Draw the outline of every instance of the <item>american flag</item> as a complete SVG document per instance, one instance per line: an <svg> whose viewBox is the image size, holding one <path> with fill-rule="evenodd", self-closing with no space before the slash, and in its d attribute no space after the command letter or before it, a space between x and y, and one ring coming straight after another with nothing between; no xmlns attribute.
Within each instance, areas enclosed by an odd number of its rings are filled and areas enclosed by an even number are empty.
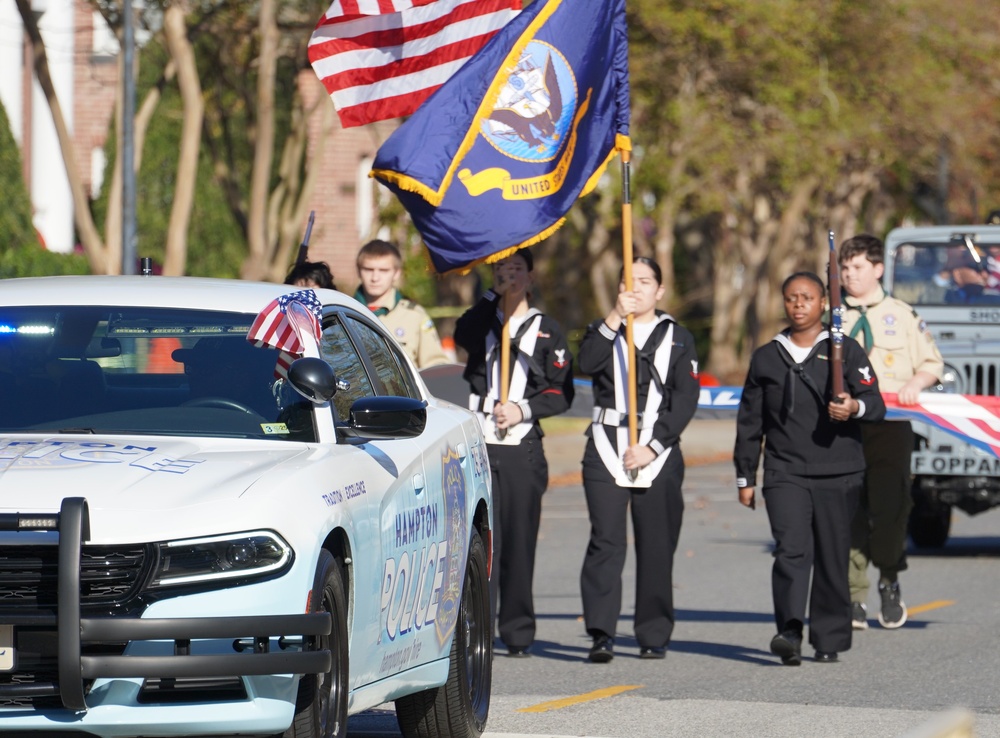
<svg viewBox="0 0 1000 738"><path fill-rule="evenodd" d="M335 0L320 20L310 40L308 55L313 68L331 96L343 127L352 127L411 114L521 9L521 0Z"/></svg>
<svg viewBox="0 0 1000 738"><path fill-rule="evenodd" d="M318 342L321 334L322 305L312 288L282 295L267 305L256 317L247 335L247 340L256 347L278 349L280 353L275 369L275 377L287 378L287 372L292 361L302 355L305 350L303 335L307 332Z"/></svg>
<svg viewBox="0 0 1000 738"><path fill-rule="evenodd" d="M887 419L902 419L927 423L966 441L972 445L1000 458L1000 398L991 396L965 395L925 392L920 394L916 405L900 406L894 393L883 393L887 411Z"/></svg>

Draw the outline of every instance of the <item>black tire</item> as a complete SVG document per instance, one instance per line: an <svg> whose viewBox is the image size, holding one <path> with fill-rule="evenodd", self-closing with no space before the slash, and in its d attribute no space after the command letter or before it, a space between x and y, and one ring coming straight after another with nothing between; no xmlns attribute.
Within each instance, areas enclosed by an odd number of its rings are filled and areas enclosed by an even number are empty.
<svg viewBox="0 0 1000 738"><path fill-rule="evenodd" d="M916 546L923 548L939 548L944 546L949 536L952 511L951 506L937 501L928 499L924 493L914 491L914 505L910 515L908 528L911 539Z"/></svg>
<svg viewBox="0 0 1000 738"><path fill-rule="evenodd" d="M401 731L406 738L478 738L484 731L488 715L491 691L493 649L490 600L485 547L478 532L473 530L458 620L451 650L448 679L444 685L400 698L395 701L397 718Z"/></svg>
<svg viewBox="0 0 1000 738"><path fill-rule="evenodd" d="M328 639L322 639L321 646L330 648L333 660L331 671L324 674L307 674L300 679L294 720L281 738L345 738L347 734L348 681L349 673L347 618L347 602L342 565L325 549L320 556L313 588L312 610L330 612L333 616L332 630Z"/></svg>

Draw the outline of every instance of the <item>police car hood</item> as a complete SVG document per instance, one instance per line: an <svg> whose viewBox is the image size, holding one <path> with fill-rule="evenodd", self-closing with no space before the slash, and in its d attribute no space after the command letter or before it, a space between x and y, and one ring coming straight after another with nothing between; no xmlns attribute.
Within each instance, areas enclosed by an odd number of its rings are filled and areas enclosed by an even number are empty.
<svg viewBox="0 0 1000 738"><path fill-rule="evenodd" d="M74 437L26 435L0 437L0 511L43 512L58 510L64 497L85 497L91 509L143 512L168 510L237 500L257 480L296 457L304 452L305 446L295 443L207 438L184 438L105 436Z"/></svg>

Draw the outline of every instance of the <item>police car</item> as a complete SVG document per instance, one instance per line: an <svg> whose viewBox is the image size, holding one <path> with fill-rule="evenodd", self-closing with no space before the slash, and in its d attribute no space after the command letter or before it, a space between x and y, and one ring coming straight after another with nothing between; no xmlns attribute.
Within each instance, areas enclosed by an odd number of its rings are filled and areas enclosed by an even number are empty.
<svg viewBox="0 0 1000 738"><path fill-rule="evenodd" d="M320 289L293 296L294 287L223 280L151 277L55 277L4 281L0 290L0 733L99 736L344 736L348 715L393 700L404 736L478 736L484 728L490 702L492 646L488 581L491 541L490 477L479 422L468 411L430 396L412 365L369 311L340 293Z"/></svg>

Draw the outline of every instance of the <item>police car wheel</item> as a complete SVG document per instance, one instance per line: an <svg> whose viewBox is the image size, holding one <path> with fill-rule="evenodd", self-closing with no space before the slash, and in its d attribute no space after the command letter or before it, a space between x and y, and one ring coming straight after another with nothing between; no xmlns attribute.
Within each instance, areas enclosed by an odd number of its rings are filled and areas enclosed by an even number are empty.
<svg viewBox="0 0 1000 738"><path fill-rule="evenodd" d="M331 670L326 673L305 675L300 678L294 721L282 738L345 738L347 734L347 703L349 668L348 658L347 601L342 564L324 549L320 556L313 588L313 610L329 612L333 615L331 635L320 640L320 648L330 648L333 661Z"/></svg>
<svg viewBox="0 0 1000 738"><path fill-rule="evenodd" d="M400 698L395 701L397 718L401 731L406 738L478 738L484 730L488 714L491 692L492 662L492 626L486 551L480 534L473 529L458 621L451 649L448 679L443 686Z"/></svg>

